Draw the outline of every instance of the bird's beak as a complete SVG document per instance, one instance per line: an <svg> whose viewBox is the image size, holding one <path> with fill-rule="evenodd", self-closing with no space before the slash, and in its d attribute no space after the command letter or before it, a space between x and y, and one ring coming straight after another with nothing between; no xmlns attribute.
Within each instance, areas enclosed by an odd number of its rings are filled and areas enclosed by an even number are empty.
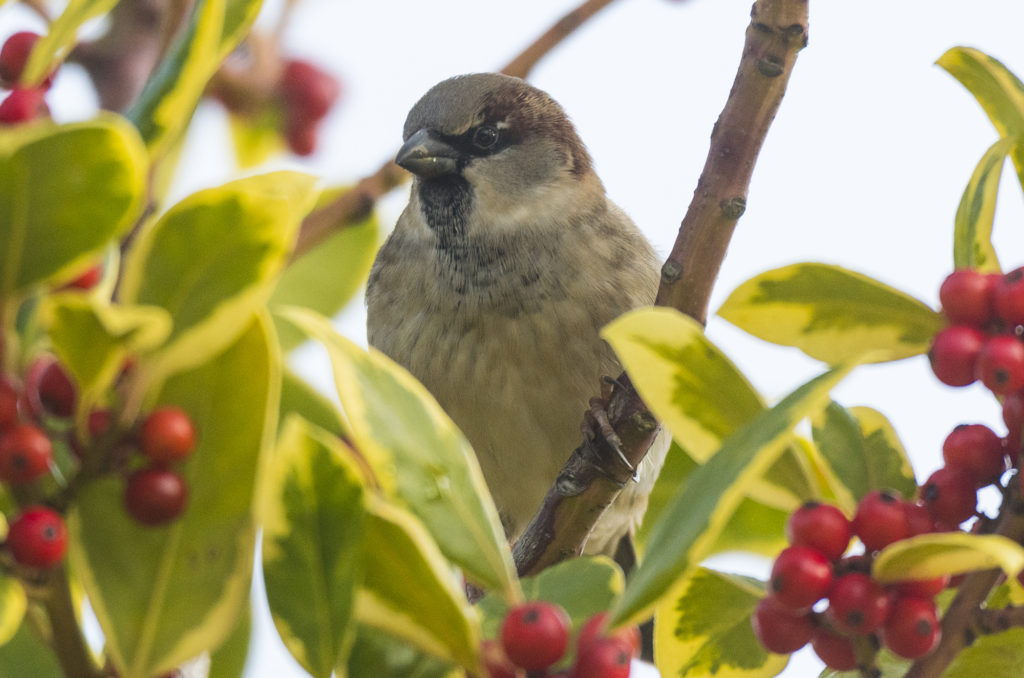
<svg viewBox="0 0 1024 678"><path fill-rule="evenodd" d="M458 169L457 163L458 153L453 147L432 135L428 129L420 129L408 138L397 154L395 161L398 165L421 178L428 179L455 173Z"/></svg>

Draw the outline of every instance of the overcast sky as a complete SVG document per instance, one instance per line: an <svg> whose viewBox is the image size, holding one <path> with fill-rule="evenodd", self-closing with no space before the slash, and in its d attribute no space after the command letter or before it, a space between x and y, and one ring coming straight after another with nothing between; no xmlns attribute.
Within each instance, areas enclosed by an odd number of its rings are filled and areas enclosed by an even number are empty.
<svg viewBox="0 0 1024 678"><path fill-rule="evenodd" d="M1020 0L862 0L856 3L811 0L810 43L800 55L786 95L755 170L746 213L739 223L712 300L712 312L738 283L764 270L805 260L834 263L871 275L937 306L937 287L951 268L951 233L957 203L976 162L997 136L978 106L934 61L951 46L966 45L984 50L1024 75L1024 50L1020 37L1024 8ZM578 127L610 195L633 217L662 253L668 253L707 153L709 134L734 77L752 3L732 0L619 0L546 58L530 79L562 104ZM524 0L514 3L462 0L348 2L304 0L286 34L286 45L295 55L317 60L345 82L345 100L327 121L320 153L299 165L333 183L350 182L375 169L398 148L405 112L432 84L454 74L498 69L576 2L572 0ZM941 464L941 441L958 422L985 422L1002 431L997 404L976 387L954 390L942 386L931 376L925 357L861 369L833 392L844 405L870 405L890 416L922 479ZM713 317L707 331L769 399L777 399L823 368L794 350L763 344ZM234 171L226 153L215 152L227 133L219 109L203 105L187 149L178 195L226 180ZM996 221L996 241L1005 267L1024 264L1024 215L1020 190L1008 168ZM265 618L260 618L250 675L280 678L303 675L286 654ZM73 115L86 93L70 78L57 89L56 115ZM342 316L343 331L365 343L361 301ZM783 675L814 676L821 665L803 652ZM0 37L23 27L24 16L0 10ZM404 187L382 204L382 214L392 222L406 199ZM305 374L323 373L315 351L300 354ZM737 569L764 573L765 564L732 561ZM266 0L271 13L281 0Z"/></svg>

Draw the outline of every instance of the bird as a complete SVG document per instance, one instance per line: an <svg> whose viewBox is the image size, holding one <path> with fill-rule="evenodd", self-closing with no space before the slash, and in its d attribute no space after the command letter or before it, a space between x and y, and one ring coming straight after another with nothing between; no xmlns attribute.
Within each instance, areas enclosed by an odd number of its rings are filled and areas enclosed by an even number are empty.
<svg viewBox="0 0 1024 678"><path fill-rule="evenodd" d="M519 78L490 72L454 76L435 85L411 108L403 128L403 143L394 161L413 175L408 203L376 257L366 287L368 343L404 367L426 387L471 443L508 537L513 542L530 522L580 438L580 422L604 375L619 375L622 366L598 333L604 325L630 309L653 304L660 274L658 259L650 243L624 211L608 198L590 155L564 110L550 95ZM664 435L636 470L637 474L602 515L586 542L584 554L612 554L637 528L668 446Z"/></svg>

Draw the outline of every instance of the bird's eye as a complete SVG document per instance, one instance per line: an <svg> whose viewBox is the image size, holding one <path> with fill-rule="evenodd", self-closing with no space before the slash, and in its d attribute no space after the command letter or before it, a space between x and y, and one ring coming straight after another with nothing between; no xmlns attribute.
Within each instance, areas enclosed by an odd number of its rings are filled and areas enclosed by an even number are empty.
<svg viewBox="0 0 1024 678"><path fill-rule="evenodd" d="M474 132L472 140L474 145L479 148L484 150L492 148L498 142L499 133L496 127L492 125L486 124L477 128Z"/></svg>

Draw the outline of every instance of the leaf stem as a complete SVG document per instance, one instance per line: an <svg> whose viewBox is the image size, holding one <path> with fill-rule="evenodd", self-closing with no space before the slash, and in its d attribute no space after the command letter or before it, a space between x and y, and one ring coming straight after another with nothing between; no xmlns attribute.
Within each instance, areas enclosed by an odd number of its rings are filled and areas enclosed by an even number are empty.
<svg viewBox="0 0 1024 678"><path fill-rule="evenodd" d="M60 565L49 573L48 591L44 599L44 603L50 625L52 646L66 678L102 678L103 672L97 665L87 645L76 616L66 566Z"/></svg>

